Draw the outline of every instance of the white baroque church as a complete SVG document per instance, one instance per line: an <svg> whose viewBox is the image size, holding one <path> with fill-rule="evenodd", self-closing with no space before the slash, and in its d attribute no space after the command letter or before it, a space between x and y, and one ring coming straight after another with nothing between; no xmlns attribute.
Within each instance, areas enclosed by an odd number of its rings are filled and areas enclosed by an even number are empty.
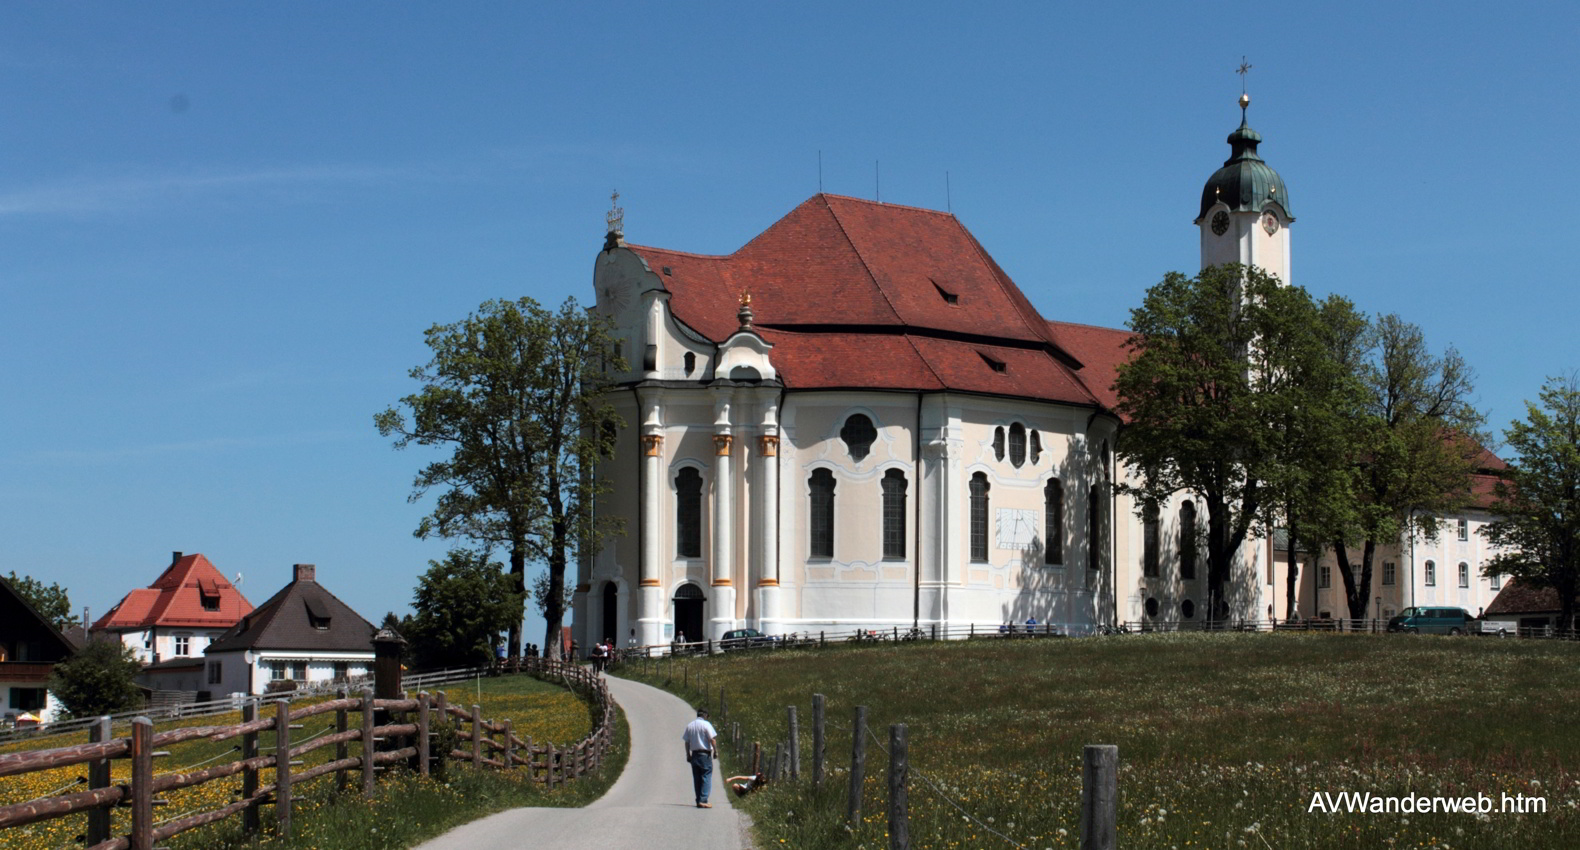
<svg viewBox="0 0 1580 850"><path fill-rule="evenodd" d="M615 456L597 471L613 485L596 508L623 518L626 530L578 568L572 632L583 646L604 638L653 644L712 638L745 626L773 634L921 627L992 629L1031 617L1073 635L1121 622L1184 623L1207 616L1205 554L1197 555L1197 504L1185 493L1143 516L1111 485L1121 476L1112 451L1121 423L1112 387L1130 332L1045 319L960 221L948 213L818 193L730 255L715 256L627 244L617 209L594 267L595 311L611 320L629 371L619 376L613 401L626 424ZM1289 282L1292 214L1285 183L1258 155L1259 136L1245 121L1229 137L1230 157L1205 184L1197 217L1201 266L1233 262L1256 265ZM1286 615L1284 553L1261 539L1247 543L1224 595L1228 617L1252 620ZM1304 569L1298 607L1303 617L1345 610L1315 569Z"/></svg>

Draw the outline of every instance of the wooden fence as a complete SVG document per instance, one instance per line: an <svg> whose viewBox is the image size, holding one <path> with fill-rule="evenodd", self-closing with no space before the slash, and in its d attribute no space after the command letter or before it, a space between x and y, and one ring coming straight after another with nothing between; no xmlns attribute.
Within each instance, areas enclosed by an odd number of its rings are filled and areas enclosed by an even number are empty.
<svg viewBox="0 0 1580 850"><path fill-rule="evenodd" d="M149 717L134 718L128 738L110 738L108 717L91 730L94 741L81 745L0 755L0 778L80 764L88 766L88 789L0 807L0 830L73 814L87 814L87 850L149 850L175 834L241 814L244 831L258 830L260 806L273 804L278 835L289 835L294 787L334 773L339 789L347 788L350 770L360 773L362 796L373 796L377 771L405 763L427 776L433 758L446 758L499 769L527 768L529 778L552 788L600 767L612 742L615 707L603 679L580 666L543 659L527 659L510 665L513 671L557 680L592 701L595 723L589 736L565 748L516 736L509 720L495 722L483 719L479 706L450 706L444 691L400 699L374 699L372 689L294 710L285 699L272 700L273 716L260 719L257 700L244 704L242 723L230 726L202 726L156 732ZM242 778L241 798L227 805L156 824L153 811L158 793L199 785L239 774ZM240 758L201 770L155 774L154 759L168 755L162 748L201 739L217 742L240 738ZM333 712L336 731L292 745L290 734L300 720ZM458 745L447 753L432 753L435 723L453 723ZM293 771L303 754L333 745L335 758L300 772ZM111 836L109 810L129 806L132 820L128 835ZM130 779L117 785L110 782L110 762L116 759L131 760ZM260 734L274 738L274 755L260 755ZM260 786L259 772L272 769L274 782ZM358 755L348 754L349 743L361 745ZM352 725L352 714L360 715L360 723Z"/></svg>

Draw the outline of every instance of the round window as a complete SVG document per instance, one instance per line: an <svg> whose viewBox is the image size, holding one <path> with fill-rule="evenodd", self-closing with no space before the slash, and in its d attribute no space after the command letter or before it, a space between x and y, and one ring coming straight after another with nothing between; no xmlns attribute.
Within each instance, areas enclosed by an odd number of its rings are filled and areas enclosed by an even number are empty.
<svg viewBox="0 0 1580 850"><path fill-rule="evenodd" d="M1195 606L1193 602L1187 599L1181 603L1181 615L1183 619L1192 619L1194 615Z"/></svg>
<svg viewBox="0 0 1580 850"><path fill-rule="evenodd" d="M1159 611L1159 601L1155 598L1148 598L1145 603L1145 609L1146 615L1150 618L1157 618Z"/></svg>

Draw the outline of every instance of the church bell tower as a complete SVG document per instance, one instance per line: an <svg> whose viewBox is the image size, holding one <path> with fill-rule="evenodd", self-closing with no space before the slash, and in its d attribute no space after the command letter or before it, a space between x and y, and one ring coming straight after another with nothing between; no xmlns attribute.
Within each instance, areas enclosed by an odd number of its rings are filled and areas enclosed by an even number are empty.
<svg viewBox="0 0 1580 850"><path fill-rule="evenodd" d="M1200 230L1202 268L1231 262L1257 266L1287 284L1291 283L1290 226L1294 222L1284 181L1259 155L1257 149L1262 139L1248 124L1247 115L1250 97L1242 92L1239 102L1242 112L1242 124L1226 138L1231 148L1231 156L1208 180L1203 190L1198 218L1194 221Z"/></svg>

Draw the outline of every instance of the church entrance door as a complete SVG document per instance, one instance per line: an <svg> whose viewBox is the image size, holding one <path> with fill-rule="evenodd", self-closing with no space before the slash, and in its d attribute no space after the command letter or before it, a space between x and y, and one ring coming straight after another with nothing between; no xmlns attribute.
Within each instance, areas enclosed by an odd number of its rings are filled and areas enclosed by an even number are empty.
<svg viewBox="0 0 1580 850"><path fill-rule="evenodd" d="M673 599L676 641L683 635L687 642L694 642L704 639L704 612L705 598L701 589L696 584L688 583L678 588Z"/></svg>
<svg viewBox="0 0 1580 850"><path fill-rule="evenodd" d="M618 593L616 583L606 581L602 593L601 633L594 639L616 641L618 637L618 612L617 603Z"/></svg>

